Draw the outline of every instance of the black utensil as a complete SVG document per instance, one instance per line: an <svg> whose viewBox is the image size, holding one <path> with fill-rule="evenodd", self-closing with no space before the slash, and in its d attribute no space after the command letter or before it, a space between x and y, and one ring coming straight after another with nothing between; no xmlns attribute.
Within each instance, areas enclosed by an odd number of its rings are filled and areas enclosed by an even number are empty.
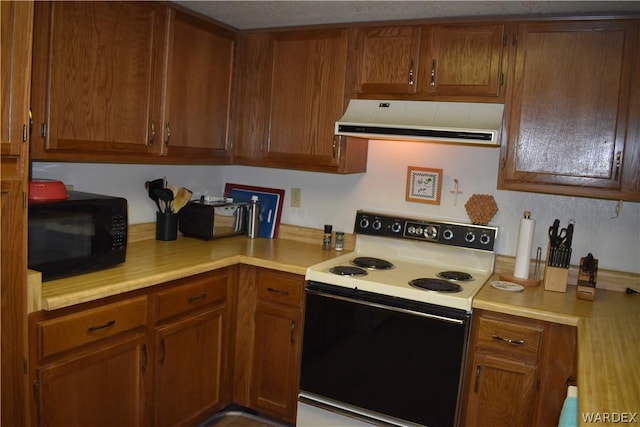
<svg viewBox="0 0 640 427"><path fill-rule="evenodd" d="M571 247L572 243L572 238L574 230L574 224L570 222L566 230L566 235L564 245L569 248Z"/></svg>
<svg viewBox="0 0 640 427"><path fill-rule="evenodd" d="M555 219L553 224L549 229L549 233L550 243L552 247L557 247L559 244L559 227L560 223L559 219Z"/></svg>
<svg viewBox="0 0 640 427"><path fill-rule="evenodd" d="M160 212L164 213L168 213L173 212L172 204L174 197L173 191L167 188L163 188L159 189L155 189L153 193L157 196L158 200L164 203L164 209L160 208Z"/></svg>
<svg viewBox="0 0 640 427"><path fill-rule="evenodd" d="M155 190L159 190L164 188L164 179L160 178L162 179L157 179L150 181L145 182L145 187L148 191L149 197L155 202L157 206L159 211L162 212L160 204L158 200L158 196L156 195Z"/></svg>

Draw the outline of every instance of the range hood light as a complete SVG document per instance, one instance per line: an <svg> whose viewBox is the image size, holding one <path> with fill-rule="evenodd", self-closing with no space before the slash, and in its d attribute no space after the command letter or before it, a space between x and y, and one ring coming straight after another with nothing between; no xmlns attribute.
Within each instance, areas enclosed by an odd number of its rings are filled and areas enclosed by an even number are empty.
<svg viewBox="0 0 640 427"><path fill-rule="evenodd" d="M503 116L504 105L491 103L434 102L428 101L397 101L355 100L350 101L344 115L335 125L335 134L339 135L360 137L364 138L421 141L438 141L480 145L499 146L498 138Z"/></svg>

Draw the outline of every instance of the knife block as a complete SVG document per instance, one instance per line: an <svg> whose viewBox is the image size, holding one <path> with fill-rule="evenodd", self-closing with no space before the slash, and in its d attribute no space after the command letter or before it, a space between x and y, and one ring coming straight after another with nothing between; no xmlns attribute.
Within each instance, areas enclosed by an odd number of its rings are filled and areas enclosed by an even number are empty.
<svg viewBox="0 0 640 427"><path fill-rule="evenodd" d="M561 267L552 267L546 264L544 271L543 283L545 291L546 290L558 292L566 292L568 281L568 275L569 269ZM549 262L549 255L551 251L551 248L549 244L547 252L547 262Z"/></svg>

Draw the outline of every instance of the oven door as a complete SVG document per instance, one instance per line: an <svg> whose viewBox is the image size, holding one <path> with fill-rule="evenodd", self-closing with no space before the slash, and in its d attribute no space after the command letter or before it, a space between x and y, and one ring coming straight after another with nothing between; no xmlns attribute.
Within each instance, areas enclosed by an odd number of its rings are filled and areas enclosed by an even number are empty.
<svg viewBox="0 0 640 427"><path fill-rule="evenodd" d="M357 418L369 418L373 424L447 426L458 425L464 363L469 332L470 314L462 311L337 286L308 282L306 288L306 302L300 389L300 402L349 414Z"/></svg>

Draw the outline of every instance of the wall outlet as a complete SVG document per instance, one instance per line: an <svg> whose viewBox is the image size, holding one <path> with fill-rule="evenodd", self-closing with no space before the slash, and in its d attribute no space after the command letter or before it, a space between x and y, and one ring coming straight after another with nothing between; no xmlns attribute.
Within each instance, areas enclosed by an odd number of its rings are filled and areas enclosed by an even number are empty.
<svg viewBox="0 0 640 427"><path fill-rule="evenodd" d="M291 192L290 206L298 208L301 207L301 189L299 188L293 188L292 187Z"/></svg>

